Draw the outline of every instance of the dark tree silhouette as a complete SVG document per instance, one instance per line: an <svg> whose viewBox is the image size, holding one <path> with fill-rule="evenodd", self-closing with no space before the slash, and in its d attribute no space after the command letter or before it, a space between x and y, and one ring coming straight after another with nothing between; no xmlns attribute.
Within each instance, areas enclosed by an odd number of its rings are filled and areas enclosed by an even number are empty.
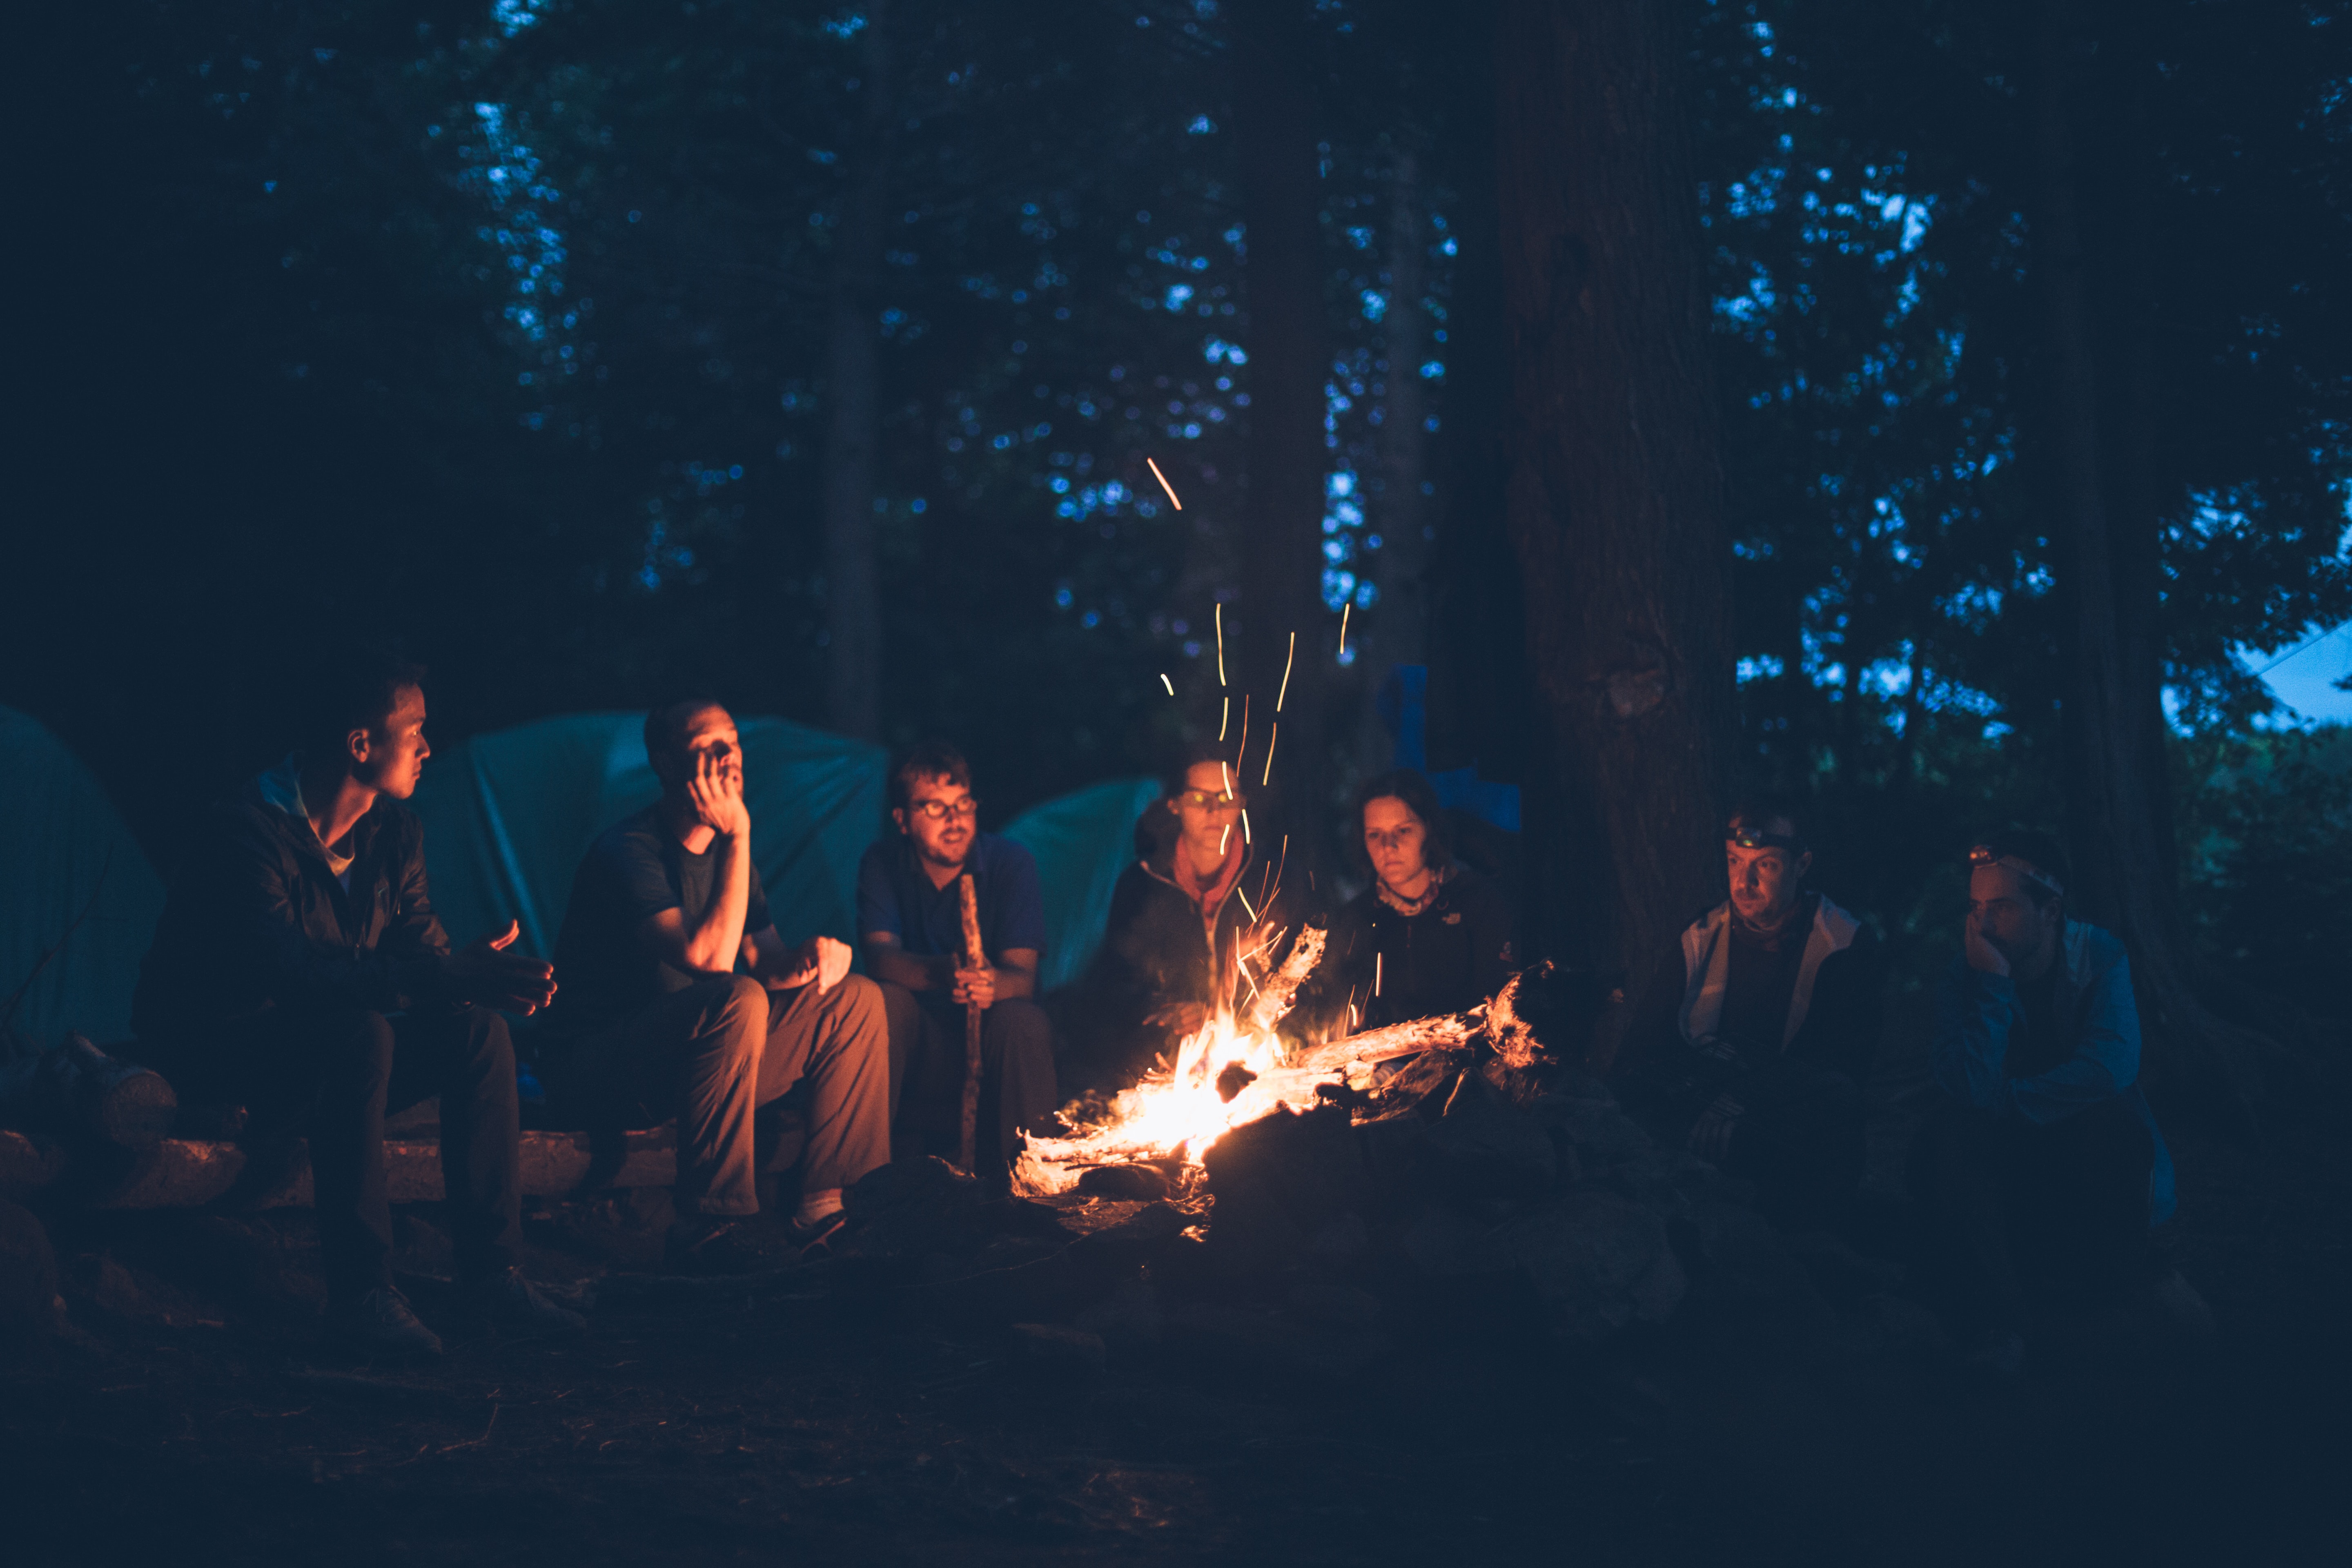
<svg viewBox="0 0 2352 1568"><path fill-rule="evenodd" d="M1546 905L1556 952L1640 973L1670 932L1721 891L1718 809L1733 698L1721 471L1695 201L1685 142L1681 52L1665 5L1519 1L1505 7L1497 45L1502 253L1515 401L1510 416L1508 516L1524 575L1530 655L1562 821L1534 883Z"/></svg>

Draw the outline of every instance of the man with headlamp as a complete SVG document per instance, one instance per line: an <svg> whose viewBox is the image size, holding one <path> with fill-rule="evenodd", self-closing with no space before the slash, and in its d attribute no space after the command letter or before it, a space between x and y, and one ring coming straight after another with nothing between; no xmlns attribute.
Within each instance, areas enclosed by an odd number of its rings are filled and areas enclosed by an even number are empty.
<svg viewBox="0 0 2352 1568"><path fill-rule="evenodd" d="M1998 1375L2013 1376L2021 1366L2031 1298L2063 1307L2115 1305L2150 1277L2147 1230L2169 1217L2174 1206L2173 1164L2137 1084L2141 1038L2125 947L2111 932L2066 916L2067 858L2055 838L2017 831L1972 847L1964 948L1942 984L1932 1070L1940 1097L1915 1148L1914 1178L1943 1233L1976 1338L1970 1360Z"/></svg>
<svg viewBox="0 0 2352 1568"><path fill-rule="evenodd" d="M1853 915L1803 885L1812 861L1793 807L1756 798L1739 806L1724 835L1730 897L1680 933L1675 951L1662 959L1630 1026L1618 1074L1632 1102L1649 1116L1658 1133L1755 1183L1765 1212L1787 1229L1821 1229L1835 1224L1861 1180L1864 1152L1864 1086L1881 1038L1880 964L1875 945Z"/></svg>

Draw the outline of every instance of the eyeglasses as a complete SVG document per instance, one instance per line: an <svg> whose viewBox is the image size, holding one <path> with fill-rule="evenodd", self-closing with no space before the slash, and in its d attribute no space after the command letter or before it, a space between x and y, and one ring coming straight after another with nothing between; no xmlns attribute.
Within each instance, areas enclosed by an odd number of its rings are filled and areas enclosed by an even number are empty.
<svg viewBox="0 0 2352 1568"><path fill-rule="evenodd" d="M1968 859L1971 867L2004 866L2058 897L2063 897L2063 887L2055 878L2020 857L2000 851L1993 845L1978 844L1968 850Z"/></svg>
<svg viewBox="0 0 2352 1568"><path fill-rule="evenodd" d="M931 822L974 816L977 811L977 798L968 795L960 800L950 803L934 799L914 804L908 809Z"/></svg>
<svg viewBox="0 0 2352 1568"><path fill-rule="evenodd" d="M1204 811L1218 811L1241 808L1245 803L1245 798L1240 795L1193 789L1181 792L1177 797L1179 801Z"/></svg>
<svg viewBox="0 0 2352 1568"><path fill-rule="evenodd" d="M1727 841L1738 847L1752 850L1771 847L1794 851L1801 847L1793 836L1769 833L1760 828L1743 824L1727 833Z"/></svg>

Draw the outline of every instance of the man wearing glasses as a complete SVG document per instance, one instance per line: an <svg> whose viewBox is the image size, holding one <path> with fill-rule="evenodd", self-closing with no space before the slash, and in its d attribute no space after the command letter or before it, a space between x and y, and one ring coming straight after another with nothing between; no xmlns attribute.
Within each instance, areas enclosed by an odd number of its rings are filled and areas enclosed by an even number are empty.
<svg viewBox="0 0 2352 1568"><path fill-rule="evenodd" d="M2141 1036L2125 947L2111 932L2067 916L2068 858L2049 834L2015 831L1972 847L1963 948L1942 984L1932 1068L1940 1100L1915 1144L1913 1178L1944 1234L1976 1338L1970 1362L2002 1378L2021 1367L2031 1300L2066 1310L2113 1307L2154 1278L2147 1232L2174 1210L2173 1165L2137 1084ZM2158 1289L2188 1290L2174 1276Z"/></svg>
<svg viewBox="0 0 2352 1568"><path fill-rule="evenodd" d="M1058 1106L1051 1025L1034 999L1045 934L1042 891L1035 859L1022 844L978 830L969 765L955 748L935 740L918 746L893 771L891 822L898 831L869 847L859 869L858 924L867 972L880 984L889 1026L891 1126L908 1153L951 1138L950 1107L960 1104L965 1072L964 1020L968 1005L982 1008L982 1079L976 1158L985 1180L1005 1180L1019 1129L1042 1127ZM983 960L976 968L965 960L959 879L968 872L973 879Z"/></svg>
<svg viewBox="0 0 2352 1568"><path fill-rule="evenodd" d="M663 798L610 828L594 842L575 878L557 946L561 972L578 976L551 1018L541 1057L551 1091L611 1111L677 1119L677 1219L667 1240L667 1265L686 1273L738 1273L773 1261L749 1221L759 1213L755 1113L804 1079L811 1085L799 1205L779 1239L805 1248L842 1224L841 1190L888 1160L887 1046L881 994L870 981L850 973L849 944L822 935L787 945L774 928L752 851L740 736L726 708L695 698L654 710L645 724L646 748Z"/></svg>
<svg viewBox="0 0 2352 1568"><path fill-rule="evenodd" d="M1760 1205L1775 1222L1795 1231L1832 1226L1861 1181L1866 1150L1863 1089L1879 1047L1881 969L1874 945L1853 916L1803 884L1812 863L1796 811L1785 803L1753 798L1733 813L1724 836L1729 898L1681 933L1675 952L1662 961L1626 1037L1628 1097L1659 1121L1661 1131L1703 1157L1757 1183Z"/></svg>

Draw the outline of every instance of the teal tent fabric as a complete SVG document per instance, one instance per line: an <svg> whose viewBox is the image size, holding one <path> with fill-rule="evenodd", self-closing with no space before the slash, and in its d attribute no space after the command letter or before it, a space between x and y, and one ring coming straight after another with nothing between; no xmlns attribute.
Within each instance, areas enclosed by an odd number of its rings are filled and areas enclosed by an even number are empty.
<svg viewBox="0 0 2352 1568"><path fill-rule="evenodd" d="M1049 801L1017 817L1002 833L1029 848L1038 862L1049 943L1043 965L1042 988L1050 991L1079 978L1102 940L1115 883L1134 857L1132 830L1142 811L1161 795L1161 785L1152 779L1123 779L1105 783Z"/></svg>
<svg viewBox="0 0 2352 1568"><path fill-rule="evenodd" d="M15 1034L44 1048L69 1030L78 1030L103 1045L128 1039L131 997L141 963L163 907L163 885L88 770L46 728L26 715L0 707L0 1009L17 993L44 952L58 942L87 905L89 915L26 990L12 1021Z"/></svg>
<svg viewBox="0 0 2352 1568"><path fill-rule="evenodd" d="M453 940L461 942L520 923L520 947L552 958L576 868L598 834L660 796L642 741L642 712L567 714L473 738L428 759L413 805L425 822L428 873L436 905ZM856 867L882 821L887 761L880 748L775 719L740 719L753 851L780 933L791 941L815 934L853 938Z"/></svg>

